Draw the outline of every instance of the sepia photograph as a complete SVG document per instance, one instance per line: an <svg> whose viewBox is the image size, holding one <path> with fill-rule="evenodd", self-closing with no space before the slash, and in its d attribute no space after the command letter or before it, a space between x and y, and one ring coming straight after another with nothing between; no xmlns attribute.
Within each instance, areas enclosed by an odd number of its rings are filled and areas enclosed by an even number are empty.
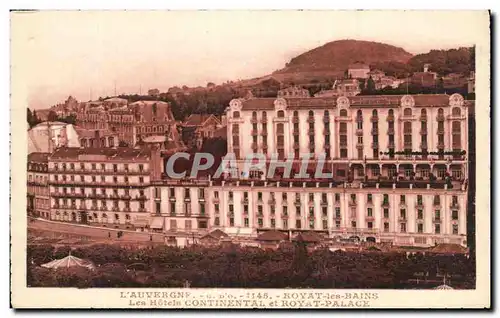
<svg viewBox="0 0 500 318"><path fill-rule="evenodd" d="M486 11L16 11L11 11L11 178L12 306L16 308L418 308L486 308L490 306L490 134L490 14Z"/></svg>

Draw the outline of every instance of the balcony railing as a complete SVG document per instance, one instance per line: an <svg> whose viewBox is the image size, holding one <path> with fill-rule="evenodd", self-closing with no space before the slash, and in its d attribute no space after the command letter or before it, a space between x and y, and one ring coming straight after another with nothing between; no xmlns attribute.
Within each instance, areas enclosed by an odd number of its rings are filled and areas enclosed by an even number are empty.
<svg viewBox="0 0 500 318"><path fill-rule="evenodd" d="M373 122L378 122L379 121L379 117L377 115L373 115L372 117L371 115L370 121Z"/></svg>
<svg viewBox="0 0 500 318"><path fill-rule="evenodd" d="M363 129L356 129L356 135L360 136L363 135Z"/></svg>
<svg viewBox="0 0 500 318"><path fill-rule="evenodd" d="M372 128L371 130L371 134L374 135L378 135L379 130L377 129L379 128Z"/></svg>

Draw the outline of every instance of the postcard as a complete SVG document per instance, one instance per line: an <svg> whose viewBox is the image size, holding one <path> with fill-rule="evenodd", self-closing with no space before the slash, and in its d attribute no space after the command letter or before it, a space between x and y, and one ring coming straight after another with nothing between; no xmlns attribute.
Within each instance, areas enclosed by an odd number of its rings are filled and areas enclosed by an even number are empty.
<svg viewBox="0 0 500 318"><path fill-rule="evenodd" d="M489 308L491 303L490 262L490 13L486 11L275 11L11 11L11 200L11 302L13 308L253 309Z"/></svg>

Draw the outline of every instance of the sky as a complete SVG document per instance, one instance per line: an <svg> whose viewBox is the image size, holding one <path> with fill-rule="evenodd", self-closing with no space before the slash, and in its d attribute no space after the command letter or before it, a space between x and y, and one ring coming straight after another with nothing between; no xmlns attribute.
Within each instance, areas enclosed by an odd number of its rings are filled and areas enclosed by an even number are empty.
<svg viewBox="0 0 500 318"><path fill-rule="evenodd" d="M44 12L11 13L11 71L20 73L28 94L27 103L30 108L46 108L63 101L70 95L82 101L116 94L125 93L146 93L151 87L164 91L173 86L204 86L209 82L219 83L227 81L263 76L281 68L293 57L328 42L343 39L369 40L398 46L413 54L424 53L432 49L445 49L475 45L478 35L477 24L484 15L479 11L79 11L42 11Z"/></svg>

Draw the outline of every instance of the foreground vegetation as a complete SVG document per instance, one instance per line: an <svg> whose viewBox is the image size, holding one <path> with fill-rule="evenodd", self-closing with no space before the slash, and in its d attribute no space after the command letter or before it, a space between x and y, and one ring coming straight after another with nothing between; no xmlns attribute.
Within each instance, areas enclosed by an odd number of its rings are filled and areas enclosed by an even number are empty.
<svg viewBox="0 0 500 318"><path fill-rule="evenodd" d="M299 243L292 249L274 251L231 246L211 249L198 247L183 249L161 246L142 248L130 248L111 245L97 245L72 249L71 255L90 260L96 265L96 269L92 271L82 268L73 268L53 270L38 266L49 261L67 256L70 251L69 247L55 248L50 245L28 245L27 256L28 263L27 284L32 287L182 287L188 282L193 287L294 288L432 288L442 284L444 274L448 284L456 288L475 288L475 259L459 255L446 255L390 253L370 252L362 253L322 250L307 253L306 247Z"/></svg>

